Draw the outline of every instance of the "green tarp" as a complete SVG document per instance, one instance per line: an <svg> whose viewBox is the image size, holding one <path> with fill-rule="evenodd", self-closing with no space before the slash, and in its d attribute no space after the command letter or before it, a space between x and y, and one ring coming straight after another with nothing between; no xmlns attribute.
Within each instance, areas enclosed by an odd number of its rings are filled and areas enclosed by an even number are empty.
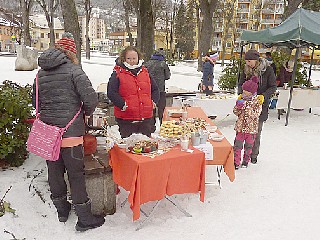
<svg viewBox="0 0 320 240"><path fill-rule="evenodd" d="M320 12L316 12L307 10L300 8L295 11L294 13L278 26L258 31L254 31L244 30L240 37L242 44L253 43L262 43L268 47L275 46L286 46L290 48L304 47L311 46L320 46Z"/></svg>

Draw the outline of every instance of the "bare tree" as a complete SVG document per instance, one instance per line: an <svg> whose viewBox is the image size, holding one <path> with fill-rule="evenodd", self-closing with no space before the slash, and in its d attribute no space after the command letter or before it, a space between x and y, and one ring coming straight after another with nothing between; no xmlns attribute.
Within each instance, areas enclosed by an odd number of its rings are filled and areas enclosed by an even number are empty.
<svg viewBox="0 0 320 240"><path fill-rule="evenodd" d="M132 5L130 1L131 0L123 0L123 5L125 13L124 19L125 19L126 32L127 32L129 38L130 46L133 46L133 39L130 26L130 18L129 16L132 11Z"/></svg>
<svg viewBox="0 0 320 240"><path fill-rule="evenodd" d="M201 23L200 32L198 43L199 44L198 48L199 52L198 65L198 70L202 70L202 56L210 49L211 39L213 32L213 23L212 21L214 9L215 9L218 2L218 0L199 0L199 7L201 11L201 15L199 16L204 19Z"/></svg>
<svg viewBox="0 0 320 240"><path fill-rule="evenodd" d="M93 6L91 4L91 0L84 0L85 16L85 23L86 23L85 27L86 47L86 59L90 59L90 40L89 31L89 27L91 16Z"/></svg>
<svg viewBox="0 0 320 240"><path fill-rule="evenodd" d="M148 60L153 52L154 48L154 30L155 26L154 17L152 6L152 1L150 0L140 0L139 13L140 18L140 22L138 26L138 37L139 35L141 40L140 45L140 49L144 55L146 61Z"/></svg>
<svg viewBox="0 0 320 240"><path fill-rule="evenodd" d="M285 8L284 12L282 16L282 20L283 20L287 19L290 15L296 11L299 6L304 0L286 0L288 1L284 1L288 4L284 6L286 7Z"/></svg>
<svg viewBox="0 0 320 240"><path fill-rule="evenodd" d="M55 39L54 22L54 14L57 9L59 5L59 0L35 0L41 7L43 9L48 25L50 33L50 47L53 47L55 43Z"/></svg>
<svg viewBox="0 0 320 240"><path fill-rule="evenodd" d="M20 5L22 13L22 20L23 34L24 44L27 46L31 46L31 37L29 29L29 21L30 11L33 4L33 0L20 0Z"/></svg>
<svg viewBox="0 0 320 240"><path fill-rule="evenodd" d="M78 16L75 3L74 0L60 0L60 4L62 11L64 22L64 28L66 32L69 32L73 34L75 42L77 49L77 56L79 60L80 63L81 61L81 48L80 33L80 29L78 20Z"/></svg>
<svg viewBox="0 0 320 240"><path fill-rule="evenodd" d="M234 23L235 15L235 3L237 3L233 1L229 1L227 2L223 2L221 9L223 9L221 13L222 14L223 22L222 42L222 59L221 66L225 65L224 64L225 57L226 53L226 50L228 39L232 38L233 34L233 31L235 31Z"/></svg>

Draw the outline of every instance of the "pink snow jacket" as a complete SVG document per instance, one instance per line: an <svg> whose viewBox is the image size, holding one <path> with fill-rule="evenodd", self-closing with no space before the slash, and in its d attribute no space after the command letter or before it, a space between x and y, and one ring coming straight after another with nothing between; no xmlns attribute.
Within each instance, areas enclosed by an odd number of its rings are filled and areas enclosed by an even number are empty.
<svg viewBox="0 0 320 240"><path fill-rule="evenodd" d="M256 134L258 130L259 117L261 113L262 109L262 105L261 105L258 100L256 95L250 100L245 100L244 103L242 107L235 106L233 110L234 114L239 117L238 118L236 122L234 130L237 132L247 133L252 134Z"/></svg>

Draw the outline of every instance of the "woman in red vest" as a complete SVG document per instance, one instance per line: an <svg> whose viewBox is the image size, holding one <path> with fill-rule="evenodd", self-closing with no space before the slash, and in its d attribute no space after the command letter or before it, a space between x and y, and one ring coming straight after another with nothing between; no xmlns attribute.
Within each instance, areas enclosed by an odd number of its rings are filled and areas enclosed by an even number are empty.
<svg viewBox="0 0 320 240"><path fill-rule="evenodd" d="M116 65L108 83L107 93L108 97L114 104L114 114L119 127L119 130L122 138L128 137L133 133L141 133L145 135L150 136L153 131L153 109L158 101L159 99L159 91L156 82L151 79L147 69L142 65L143 61L140 52L135 47L129 46L122 51L119 57L116 61Z"/></svg>

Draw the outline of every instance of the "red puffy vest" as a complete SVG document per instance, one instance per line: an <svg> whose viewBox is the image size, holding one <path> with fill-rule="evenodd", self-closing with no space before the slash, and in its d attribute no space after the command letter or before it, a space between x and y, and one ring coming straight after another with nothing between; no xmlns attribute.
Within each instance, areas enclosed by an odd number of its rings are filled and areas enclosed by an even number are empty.
<svg viewBox="0 0 320 240"><path fill-rule="evenodd" d="M127 120L142 120L147 118L151 118L153 114L153 105L151 97L151 81L147 70L143 65L140 72L136 76L129 71L119 66L115 66L114 70L116 71L119 82L119 93L121 97L125 100L127 107L125 111L121 111L121 109L115 106L114 109L114 114L116 118Z"/></svg>

